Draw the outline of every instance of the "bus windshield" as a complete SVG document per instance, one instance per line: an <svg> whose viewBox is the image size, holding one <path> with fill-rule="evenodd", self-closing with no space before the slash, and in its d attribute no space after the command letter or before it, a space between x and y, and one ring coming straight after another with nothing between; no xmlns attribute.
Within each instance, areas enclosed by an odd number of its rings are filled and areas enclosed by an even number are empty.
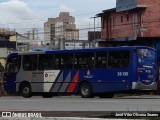
<svg viewBox="0 0 160 120"><path fill-rule="evenodd" d="M149 68L153 68L155 65L155 57L156 59L155 55L155 51L146 49L138 49L138 62L140 66Z"/></svg>
<svg viewBox="0 0 160 120"><path fill-rule="evenodd" d="M20 56L18 57L12 57L8 58L6 65L6 67L5 72L10 73L17 73L19 71L20 67L21 60Z"/></svg>

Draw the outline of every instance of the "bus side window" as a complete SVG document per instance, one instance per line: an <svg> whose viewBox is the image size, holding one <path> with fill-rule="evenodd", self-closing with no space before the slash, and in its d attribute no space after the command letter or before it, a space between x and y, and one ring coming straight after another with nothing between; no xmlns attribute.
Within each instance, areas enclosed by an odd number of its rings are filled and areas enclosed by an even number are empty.
<svg viewBox="0 0 160 120"><path fill-rule="evenodd" d="M59 55L55 55L55 69L57 70L61 68L61 59Z"/></svg>
<svg viewBox="0 0 160 120"><path fill-rule="evenodd" d="M73 67L73 54L69 53L67 54L61 54L61 69L72 69Z"/></svg>
<svg viewBox="0 0 160 120"><path fill-rule="evenodd" d="M24 55L23 58L23 69L26 71L33 71L37 69L37 55Z"/></svg>
<svg viewBox="0 0 160 120"><path fill-rule="evenodd" d="M113 52L109 52L108 64L108 68L124 68L128 67L129 63L130 57L129 51L111 51Z"/></svg>
<svg viewBox="0 0 160 120"><path fill-rule="evenodd" d="M85 53L79 53L75 54L75 64L74 62L75 66L76 70L78 68L79 69L94 68L94 53L91 53L87 52L89 53L83 52Z"/></svg>
<svg viewBox="0 0 160 120"><path fill-rule="evenodd" d="M128 51L124 51L120 53L119 56L118 63L119 61L119 67L124 68L128 67L130 59L130 52Z"/></svg>
<svg viewBox="0 0 160 120"><path fill-rule="evenodd" d="M41 54L39 55L38 64L38 70L53 70L55 65L54 60L54 55Z"/></svg>
<svg viewBox="0 0 160 120"><path fill-rule="evenodd" d="M106 68L107 62L107 53L102 51L103 52L97 52L96 54L95 67L98 68Z"/></svg>

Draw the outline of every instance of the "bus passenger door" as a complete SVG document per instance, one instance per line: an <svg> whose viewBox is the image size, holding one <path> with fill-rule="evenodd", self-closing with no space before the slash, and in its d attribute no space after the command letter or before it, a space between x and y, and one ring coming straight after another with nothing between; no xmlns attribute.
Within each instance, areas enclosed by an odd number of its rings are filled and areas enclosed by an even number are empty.
<svg viewBox="0 0 160 120"><path fill-rule="evenodd" d="M13 56L15 57L11 56L13 57L9 57L6 64L6 69L3 77L4 83L4 90L7 92L12 93L16 92L16 76L20 68L20 62L21 64L20 60L21 60L19 56Z"/></svg>
<svg viewBox="0 0 160 120"><path fill-rule="evenodd" d="M151 50L145 49L139 49L138 52L138 62L137 75L137 79L144 85L142 86L141 84L141 89L156 89L155 84L156 86L156 61L155 52Z"/></svg>
<svg viewBox="0 0 160 120"><path fill-rule="evenodd" d="M5 72L4 75L3 80L4 78L4 89L5 91L10 93L15 92L16 92L16 73L9 73Z"/></svg>

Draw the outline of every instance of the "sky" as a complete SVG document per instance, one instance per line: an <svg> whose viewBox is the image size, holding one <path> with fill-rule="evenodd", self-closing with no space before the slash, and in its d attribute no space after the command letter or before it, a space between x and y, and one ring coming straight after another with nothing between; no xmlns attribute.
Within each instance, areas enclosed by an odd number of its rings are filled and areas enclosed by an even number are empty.
<svg viewBox="0 0 160 120"><path fill-rule="evenodd" d="M0 0L0 17L1 15L0 24L0 28L4 28L15 29L18 33L22 34L25 33L33 28L37 28L42 34L44 23L45 22L46 22L48 18L53 18L58 17L60 12L70 12L71 16L75 17L77 28L80 29L80 39L84 39L88 36L81 29L89 28L93 28L93 21L95 21L91 18L93 17L104 10L112 8L116 6L116 0ZM100 18L96 18L96 25L99 26L100 24Z"/></svg>

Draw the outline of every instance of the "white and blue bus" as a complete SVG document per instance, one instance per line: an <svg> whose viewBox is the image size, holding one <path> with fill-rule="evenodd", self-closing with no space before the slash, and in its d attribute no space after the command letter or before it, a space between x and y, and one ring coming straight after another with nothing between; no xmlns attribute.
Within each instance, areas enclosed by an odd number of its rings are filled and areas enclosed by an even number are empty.
<svg viewBox="0 0 160 120"><path fill-rule="evenodd" d="M113 97L114 93L119 92L125 92L149 90L157 90L156 73L157 73L156 50L148 47L140 46L127 46L123 47L97 48L90 49L68 50L37 51L12 53L8 55L6 65L6 70L4 74L4 90L7 92L19 92L22 96L26 98L31 97L35 93L40 93L44 97L51 97L55 94L60 93L80 94L82 98L90 98L96 95L100 97L104 97L109 98Z"/></svg>

